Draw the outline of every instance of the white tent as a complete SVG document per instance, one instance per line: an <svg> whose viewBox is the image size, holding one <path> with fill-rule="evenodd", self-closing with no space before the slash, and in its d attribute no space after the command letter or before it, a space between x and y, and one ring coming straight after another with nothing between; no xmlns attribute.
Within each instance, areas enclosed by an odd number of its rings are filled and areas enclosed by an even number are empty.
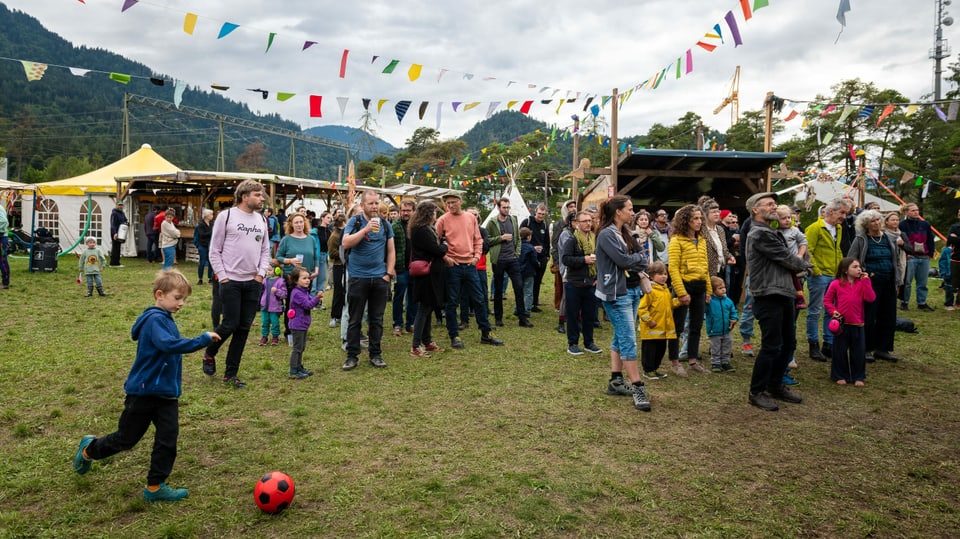
<svg viewBox="0 0 960 539"><path fill-rule="evenodd" d="M812 191L816 200L825 204L835 199L843 197L850 197L856 202L859 198L859 191L841 182L831 179L814 179L777 192L780 203L790 205L791 201L782 195L793 193L798 206L803 206L806 202L806 197L800 194ZM865 193L864 199L866 203L875 202L879 204L882 212L899 211L899 204L885 200L869 193Z"/></svg>
<svg viewBox="0 0 960 539"><path fill-rule="evenodd" d="M505 190L503 196L509 198L511 205L510 215L516 216L519 224L530 217L530 213L528 207L514 181L511 181L510 185ZM486 227L487 224L499 214L499 210L495 207L488 215L483 222L482 226Z"/></svg>
<svg viewBox="0 0 960 539"><path fill-rule="evenodd" d="M116 206L117 186L116 177L137 174L177 172L181 170L155 152L148 144L144 144L139 150L115 162L94 171L72 178L37 184L37 213L31 218L32 212L24 211L24 228L28 229L32 218L32 230L43 226L59 239L61 250L65 253L82 249L83 236L93 236L98 238L101 249L106 253L110 251L110 214ZM128 241L122 245L121 256L137 257L137 246L135 241ZM125 213L132 227L135 220L133 205L129 196L125 201ZM29 208L34 202L34 194L23 197L23 208Z"/></svg>

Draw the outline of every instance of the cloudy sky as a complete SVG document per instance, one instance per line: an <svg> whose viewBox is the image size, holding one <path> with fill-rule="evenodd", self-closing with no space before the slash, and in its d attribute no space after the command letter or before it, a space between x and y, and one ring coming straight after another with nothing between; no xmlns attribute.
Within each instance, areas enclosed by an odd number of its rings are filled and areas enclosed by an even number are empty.
<svg viewBox="0 0 960 539"><path fill-rule="evenodd" d="M614 87L624 92L673 65L659 88L636 91L619 112L620 135L644 134L653 123L671 124L690 110L700 115L708 126L724 131L730 126L729 112L712 113L728 92L736 65L741 65L740 111L759 110L768 90L788 99L809 100L842 80L857 78L900 91L914 102L933 92L933 61L927 58L934 41L935 0L852 0L843 32L836 18L840 0L772 0L745 22L738 0L569 1L537 2L411 0L350 2L322 0L253 1L249 0L142 0L122 14L120 0L2 0L9 7L36 17L44 26L77 45L107 49L151 67L155 72L205 88L214 83L231 87L225 96L246 102L255 111L278 114L303 126L358 125L364 98L389 100L377 118L377 135L400 147L417 127L437 127L437 104L442 102L441 138L455 138L486 117L490 103L535 100L531 116L566 127L573 113L581 114L585 95L609 95ZM675 60L692 48L693 72L675 80ZM724 16L732 10L744 43L736 48ZM309 117L309 94L322 95L322 118ZM401 99L414 102L401 125L397 120L394 104ZM192 36L182 30L186 13L199 15ZM703 37L719 22L725 43ZM225 21L240 26L221 40L216 38ZM451 102L481 103L471 110L454 112ZM700 39L720 45L711 54L694 44ZM412 83L408 74L413 63L423 65L420 77ZM344 48L349 50L345 78L338 77ZM557 108L560 99L578 96L577 104ZM276 101L276 91L297 94L285 102ZM400 61L391 75L381 73L393 59ZM422 121L417 114L422 101L430 102ZM270 90L267 101L247 88ZM269 33L277 33L271 49L265 54ZM956 29L944 26L944 38L951 39ZM349 98L342 116L337 98ZM552 105L540 105L540 100L553 98ZM103 66L76 65L81 68L97 69ZM305 41L317 43L303 51ZM188 90L182 103L191 104Z"/></svg>

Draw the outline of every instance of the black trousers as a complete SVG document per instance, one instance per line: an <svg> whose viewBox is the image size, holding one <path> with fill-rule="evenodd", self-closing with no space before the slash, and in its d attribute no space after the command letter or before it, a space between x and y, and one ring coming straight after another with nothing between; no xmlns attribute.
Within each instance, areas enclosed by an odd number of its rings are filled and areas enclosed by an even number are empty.
<svg viewBox="0 0 960 539"><path fill-rule="evenodd" d="M358 358L361 349L360 342L364 309L367 308L368 320L368 335L369 343L368 350L371 358L382 355L381 345L383 330L383 319L386 305L391 296L390 283L382 278L361 278L350 277L347 289L348 298L349 322L347 332L347 357Z"/></svg>
<svg viewBox="0 0 960 539"><path fill-rule="evenodd" d="M653 372L658 370L661 365L663 357L667 349L668 339L651 339L649 340L641 340L641 358L642 368L644 372ZM676 341L676 339L670 339L669 341Z"/></svg>
<svg viewBox="0 0 960 539"><path fill-rule="evenodd" d="M764 296L754 296L753 312L761 331L761 348L755 359L750 388L752 395L771 389L778 390L782 384L782 377L789 363L791 354L796 349L795 298L781 295L768 295Z"/></svg>
<svg viewBox="0 0 960 539"><path fill-rule="evenodd" d="M118 240L114 239L111 244L111 252L109 265L114 266L120 266L120 252L122 243Z"/></svg>
<svg viewBox="0 0 960 539"><path fill-rule="evenodd" d="M226 358L224 378L229 378L237 375L249 332L253 321L259 311L259 303L262 292L262 284L254 280L248 281L228 281L219 283L219 292L222 308L222 319L215 331L221 337L221 341L214 341L207 348L204 354L215 357L226 340L230 337L230 343Z"/></svg>
<svg viewBox="0 0 960 539"><path fill-rule="evenodd" d="M516 311L520 320L526 319L523 292L523 281L519 261L520 260L515 259L502 262L494 263L493 288L494 286L494 312L496 321L502 321L503 317L503 303L504 275L508 276L511 281L516 302Z"/></svg>
<svg viewBox="0 0 960 539"><path fill-rule="evenodd" d="M95 461L132 448L142 439L151 423L155 426L155 435L147 481L147 485L158 485L166 480L169 476L176 458L179 429L178 419L179 401L175 399L150 396L126 395L124 409L119 418L117 432L95 439L86 449L88 456Z"/></svg>
<svg viewBox="0 0 960 539"><path fill-rule="evenodd" d="M894 339L897 311L897 288L893 278L884 278L875 276L871 278L871 283L876 295L875 302L864 302L864 316L865 322L864 329L866 350L892 352L894 348Z"/></svg>
<svg viewBox="0 0 960 539"><path fill-rule="evenodd" d="M345 266L341 264L334 264L332 267L333 298L331 306L331 318L339 320L342 316L342 312L345 302Z"/></svg>

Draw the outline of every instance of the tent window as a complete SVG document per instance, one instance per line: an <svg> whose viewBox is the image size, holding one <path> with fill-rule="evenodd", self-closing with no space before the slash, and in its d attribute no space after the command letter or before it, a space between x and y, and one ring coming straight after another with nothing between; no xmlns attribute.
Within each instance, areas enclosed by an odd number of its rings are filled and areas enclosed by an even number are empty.
<svg viewBox="0 0 960 539"><path fill-rule="evenodd" d="M46 228L53 237L59 237L59 208L55 201L48 198L42 198L39 202L37 209L37 214L36 218L37 228L42 227Z"/></svg>
<svg viewBox="0 0 960 539"><path fill-rule="evenodd" d="M97 238L98 244L103 245L102 238L102 213L99 204L95 201L88 199L82 206L80 210L79 220L77 232L77 237L82 239L89 236ZM92 203L92 211L90 217L90 223L89 228L84 235L84 231L87 219L87 214Z"/></svg>

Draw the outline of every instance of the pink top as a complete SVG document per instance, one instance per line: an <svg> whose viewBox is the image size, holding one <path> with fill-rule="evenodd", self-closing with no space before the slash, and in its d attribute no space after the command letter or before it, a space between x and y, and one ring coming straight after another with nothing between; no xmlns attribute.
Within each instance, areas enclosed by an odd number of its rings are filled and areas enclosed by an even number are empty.
<svg viewBox="0 0 960 539"><path fill-rule="evenodd" d="M437 235L446 240L448 247L448 255L458 264L470 263L473 258L481 259L482 255L482 239L477 220L471 213L464 211L457 215L449 212L439 217L436 223Z"/></svg>
<svg viewBox="0 0 960 539"><path fill-rule="evenodd" d="M270 246L266 222L262 214L255 212L248 213L238 208L234 207L220 213L214 222L209 250L209 258L214 271L218 278L234 281L251 281L258 275L265 277L270 269Z"/></svg>
<svg viewBox="0 0 960 539"><path fill-rule="evenodd" d="M875 302L876 296L869 277L864 277L852 283L845 278L841 280L835 280L831 282L824 296L823 303L827 311L827 315L832 317L838 311L844 318L844 325L864 325L864 302Z"/></svg>

